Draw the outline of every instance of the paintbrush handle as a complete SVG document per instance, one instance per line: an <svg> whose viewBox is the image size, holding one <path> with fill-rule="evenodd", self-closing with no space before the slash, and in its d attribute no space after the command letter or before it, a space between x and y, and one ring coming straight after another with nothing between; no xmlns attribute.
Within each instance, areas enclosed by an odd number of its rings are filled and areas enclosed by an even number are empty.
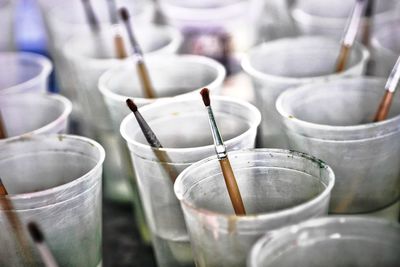
<svg viewBox="0 0 400 267"><path fill-rule="evenodd" d="M127 55L124 44L122 36L120 34L116 34L114 38L115 47L116 51L117 58L122 59L126 58L127 56Z"/></svg>
<svg viewBox="0 0 400 267"><path fill-rule="evenodd" d="M375 122L381 121L386 119L390 109L391 104L393 99L394 93L387 90L385 90L385 94L381 101L377 112L375 116L374 121Z"/></svg>
<svg viewBox="0 0 400 267"><path fill-rule="evenodd" d="M167 173L171 181L174 183L178 175L178 173L174 166L170 165L171 161L167 153L158 149L154 149L154 152L160 163L164 169Z"/></svg>
<svg viewBox="0 0 400 267"><path fill-rule="evenodd" d="M336 71L337 73L341 72L345 69L348 57L350 50L351 46L341 45L341 49L340 50L338 59L336 67Z"/></svg>
<svg viewBox="0 0 400 267"><path fill-rule="evenodd" d="M143 60L139 60L137 63L137 68L140 81L146 98L154 98L156 97L148 72Z"/></svg>
<svg viewBox="0 0 400 267"><path fill-rule="evenodd" d="M246 213L242 198L235 177L229 160L227 156L224 158L219 160L219 161L224 178L233 207L236 214L237 215L245 215Z"/></svg>
<svg viewBox="0 0 400 267"><path fill-rule="evenodd" d="M7 133L5 128L5 124L2 117L1 112L0 113L0 139L4 139L7 138Z"/></svg>

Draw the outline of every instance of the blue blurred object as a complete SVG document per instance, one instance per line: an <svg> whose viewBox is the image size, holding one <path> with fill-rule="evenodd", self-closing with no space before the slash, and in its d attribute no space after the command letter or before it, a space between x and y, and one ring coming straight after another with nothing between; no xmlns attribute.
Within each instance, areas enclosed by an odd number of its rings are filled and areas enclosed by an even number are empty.
<svg viewBox="0 0 400 267"><path fill-rule="evenodd" d="M16 46L19 51L25 51L37 53L49 57L47 46L47 38L42 17L40 11L39 7L36 0L19 0L16 9L16 17L15 30ZM58 92L57 86L55 82L54 71L50 77L49 91L54 92Z"/></svg>

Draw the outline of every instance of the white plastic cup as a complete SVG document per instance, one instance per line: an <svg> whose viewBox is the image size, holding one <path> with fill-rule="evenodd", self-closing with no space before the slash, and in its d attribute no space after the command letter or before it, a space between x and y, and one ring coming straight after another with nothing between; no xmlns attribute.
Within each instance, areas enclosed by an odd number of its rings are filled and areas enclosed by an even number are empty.
<svg viewBox="0 0 400 267"><path fill-rule="evenodd" d="M246 258L253 244L266 232L284 226L327 214L330 195L335 180L333 172L325 163L311 156L298 152L274 149L237 150L228 154L236 178L246 211L246 216L236 216L231 203L218 159L214 156L205 159L192 165L183 171L175 182L175 194L180 201L189 233L196 266L218 267L245 266Z"/></svg>
<svg viewBox="0 0 400 267"><path fill-rule="evenodd" d="M326 0L322 1L318 0L297 0L294 5L292 11L292 17L300 35L321 35L330 36L340 40L346 27L346 24L356 1L340 0ZM379 32L384 24L397 18L400 7L398 0L380 0L374 2L373 28L373 32ZM362 23L358 32L362 33Z"/></svg>
<svg viewBox="0 0 400 267"><path fill-rule="evenodd" d="M278 99L276 105L289 137L290 148L314 155L323 160L333 168L337 178L332 194L330 206L330 213L365 215L373 215L397 221L400 209L400 167L399 163L400 153L400 99L395 97L387 120L379 122L372 122L384 93L385 79L359 77L332 81L325 83L311 84L289 90L281 94Z"/></svg>
<svg viewBox="0 0 400 267"><path fill-rule="evenodd" d="M1 115L7 135L6 141L24 136L28 136L40 134L63 133L67 133L69 117L72 109L72 103L63 96L54 94L16 94L12 95L0 95L0 111ZM4 141L1 139L0 143Z"/></svg>
<svg viewBox="0 0 400 267"><path fill-rule="evenodd" d="M10 195L0 197L0 203L4 203L6 197L12 204L12 208L5 205L0 205L0 266L7 266L41 266L43 263L28 233L26 226L30 221L35 221L43 231L48 245L60 266L89 267L101 266L102 252L102 203L101 184L102 166L105 156L104 149L95 141L82 137L66 135L34 135L21 137L10 142L0 143L0 171L2 181ZM19 218L22 233L29 242L28 246L30 253L34 255L33 262L29 265L21 258L20 244L16 241L15 232L9 223L8 213L12 213Z"/></svg>
<svg viewBox="0 0 400 267"><path fill-rule="evenodd" d="M2 52L0 55L0 95L7 94L32 93L43 93L47 91L48 87L48 79L52 69L52 63L45 57L34 53L22 52L15 53L11 52Z"/></svg>
<svg viewBox="0 0 400 267"><path fill-rule="evenodd" d="M335 267L350 266L355 267L378 266L395 267L400 265L400 228L399 224L391 222L369 218L347 217L332 216L329 217L313 219L296 225L285 227L267 234L255 244L248 258L248 267L285 267L296 266L300 267L319 266Z"/></svg>
<svg viewBox="0 0 400 267"><path fill-rule="evenodd" d="M196 161L215 154L206 110L199 94L198 98L182 99L178 98L157 102L140 108L140 112L155 133L164 147L161 151L169 156L169 162L160 162L153 150L147 143L133 114L126 117L121 124L121 134L126 141L129 148L137 179L141 199L143 204L148 225L152 233L153 241L157 261L159 267L172 266L194 266L187 232L179 202L174 193L171 178L166 171L164 166L168 165L175 169L178 174ZM261 119L259 111L253 106L246 102L226 97L214 96L212 100L213 110L226 145L229 151L245 148L254 148L256 131Z"/></svg>
<svg viewBox="0 0 400 267"><path fill-rule="evenodd" d="M299 37L297 38L290 38L280 39L262 44L251 49L244 58L242 62L242 67L252 80L254 86L256 97L256 106L261 110L263 118L260 130L259 143L260 147L277 148L288 148L287 139L282 128L279 115L275 108L275 102L279 94L291 87L314 82L343 78L345 76L357 76L362 75L367 61L369 57L369 53L363 46L356 44L352 49L346 69L340 73L335 73L335 65L340 49L340 43L333 39L325 37Z"/></svg>

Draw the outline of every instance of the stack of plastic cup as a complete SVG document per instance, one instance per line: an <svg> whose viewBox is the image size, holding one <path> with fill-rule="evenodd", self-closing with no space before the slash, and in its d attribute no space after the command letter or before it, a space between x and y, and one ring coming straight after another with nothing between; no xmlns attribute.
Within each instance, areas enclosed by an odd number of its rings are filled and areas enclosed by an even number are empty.
<svg viewBox="0 0 400 267"><path fill-rule="evenodd" d="M345 76L355 75L357 76L362 74L369 56L368 51L363 46L356 44L351 51L346 69L340 73L335 73L335 66L340 48L340 43L333 39L325 37L301 37L297 38L292 38L280 39L263 44L251 49L242 62L242 67L247 74L251 77L254 87L256 96L256 105L261 111L263 117L259 139L259 147L287 148L287 140L281 125L280 118L275 108L275 102L279 94L291 87L326 80L343 78Z"/></svg>
<svg viewBox="0 0 400 267"><path fill-rule="evenodd" d="M346 24L356 1L339 0L327 0L323 1L317 0L297 0L292 10L292 15L294 22L297 27L299 34L304 35L327 35L335 38L339 40L341 38L346 27ZM385 23L398 19L398 13L400 10L400 6L398 0L380 0L378 1L374 1L373 18L373 31L379 32ZM362 32L362 23L360 27L360 32Z"/></svg>
<svg viewBox="0 0 400 267"><path fill-rule="evenodd" d="M1 24L0 33L0 51L10 51L14 50L15 42L14 38L15 38L13 30L14 25L14 21L15 15L14 16L15 7L14 9L15 2L12 0L0 0L0 26Z"/></svg>
<svg viewBox="0 0 400 267"><path fill-rule="evenodd" d="M214 156L203 160L194 164L182 172L175 183L175 192L181 203L189 233L196 266L218 267L245 266L246 258L253 244L266 232L284 226L327 214L331 190L334 184L334 175L332 170L320 160L302 153L284 150L270 149L237 151L228 153L246 211L246 215L236 216L231 203L218 159Z"/></svg>
<svg viewBox="0 0 400 267"><path fill-rule="evenodd" d="M0 196L0 257L0 266L39 266L43 264L35 246L31 240L26 227L30 221L35 221L45 234L47 243L60 266L92 267L101 266L102 254L101 250L102 238L101 219L102 206L101 185L102 164L105 156L104 149L95 141L81 137L65 135L33 135L19 138L12 141L0 143L0 171L2 181L8 192L7 196ZM17 242L22 240L26 242Z"/></svg>
<svg viewBox="0 0 400 267"><path fill-rule="evenodd" d="M173 99L166 101L160 101L140 108L140 112L157 136L164 148L156 152L147 143L133 114L126 117L121 124L121 133L128 145L135 170L141 199L144 206L147 222L152 233L153 243L157 261L159 267L172 266L194 266L187 232L181 208L173 190L172 173L175 172L175 176L192 164L215 153L206 110L199 95L197 99ZM218 122L218 125L229 151L236 149L253 148L255 143L256 130L261 118L259 111L253 106L246 102L225 97L213 97L212 101L214 113ZM163 154L166 160L160 161L158 155Z"/></svg>
<svg viewBox="0 0 400 267"><path fill-rule="evenodd" d="M28 136L35 134L66 133L68 128L68 118L72 109L72 105L70 101L64 97L57 95L33 94L14 94L12 95L0 95L0 112L7 136L6 141L13 137Z"/></svg>
<svg viewBox="0 0 400 267"><path fill-rule="evenodd" d="M383 25L374 35L371 42L372 43L374 60L375 61L374 70L375 75L384 77L388 77L392 69L395 64L396 60L400 54L400 20L399 20Z"/></svg>
<svg viewBox="0 0 400 267"><path fill-rule="evenodd" d="M323 160L332 167L336 175L336 183L332 193L330 208L330 213L369 215L375 215L397 221L400 207L400 167L399 163L400 153L400 99L395 97L387 120L379 122L372 122L384 93L385 79L361 78L352 78L308 85L284 92L278 99L276 105L287 131L291 148L311 154Z"/></svg>
<svg viewBox="0 0 400 267"><path fill-rule="evenodd" d="M367 218L345 217L328 217L315 219L296 225L283 228L268 234L258 241L252 250L248 260L247 267L289 267L294 266L303 267L318 266L337 267L350 266L354 267L379 266L393 267L400 266L400 226L396 223L391 223L387 221Z"/></svg>
<svg viewBox="0 0 400 267"><path fill-rule="evenodd" d="M36 54L24 52L14 53L9 53L5 52L0 54L0 95L6 94L29 93L43 93L47 91L48 87L48 80L52 67L51 62L45 57Z"/></svg>

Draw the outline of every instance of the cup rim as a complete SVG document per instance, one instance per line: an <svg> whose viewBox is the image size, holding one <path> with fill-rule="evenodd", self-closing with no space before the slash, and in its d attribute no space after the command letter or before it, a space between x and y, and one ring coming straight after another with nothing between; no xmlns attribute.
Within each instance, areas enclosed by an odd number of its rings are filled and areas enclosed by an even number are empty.
<svg viewBox="0 0 400 267"><path fill-rule="evenodd" d="M174 192L178 200L189 209L203 216L210 216L222 218L229 221L230 218L235 217L239 221L251 221L255 219L262 220L282 218L283 217L306 210L330 195L331 192L335 183L335 175L331 167L321 160L315 157L305 153L292 150L269 148L257 148L253 149L242 149L229 152L228 155L232 155L248 153L269 153L287 155L291 154L291 155L295 154L297 157L301 157L321 164L328 173L329 179L328 183L321 193L309 200L293 207L281 209L277 211L274 211L241 216L233 214L226 214L220 213L206 209L197 207L185 200L183 196L185 192L179 192L178 185L183 178L185 176L193 169L198 167L210 161L218 161L217 156L211 156L197 162L188 167L180 173L174 184ZM242 231L248 231L247 229Z"/></svg>
<svg viewBox="0 0 400 267"><path fill-rule="evenodd" d="M294 77L282 76L266 73L259 70L253 67L249 55L255 51L261 50L274 45L279 42L286 42L296 40L316 40L314 41L326 40L335 41L335 39L329 37L316 35L314 36L308 36L288 37L275 40L270 42L262 43L250 49L243 57L241 61L241 66L244 71L251 77L261 80L266 80L276 82L283 82L293 84L295 85L301 83L309 83L317 79L331 79L335 77L345 76L352 72L354 68L357 68L359 64L366 60L370 57L370 54L366 48L360 43L356 42L352 49L358 49L361 56L360 60L353 65L346 69L342 72L338 73L333 73L325 75L314 76L304 77Z"/></svg>
<svg viewBox="0 0 400 267"><path fill-rule="evenodd" d="M105 151L103 147L96 141L86 137L76 135L62 134L48 134L42 135L28 135L22 136L12 140L8 140L2 144L0 144L0 147L9 144L16 142L37 141L45 140L51 138L56 138L60 140L68 139L73 140L77 142L81 142L92 146L97 150L99 154L99 158L96 163L91 169L81 176L71 181L64 184L42 190L34 192L25 193L17 194L13 194L2 196L0 198L6 198L12 201L25 200L42 197L48 195L57 193L63 191L80 183L85 180L99 169L102 165L105 159Z"/></svg>
<svg viewBox="0 0 400 267"><path fill-rule="evenodd" d="M50 129L57 125L64 120L66 121L68 120L68 116L71 114L72 110L72 105L71 101L67 98L59 94L49 93L40 94L30 93L26 93L28 94L23 94L23 97L31 97L46 98L54 100L59 102L64 108L60 115L54 120L47 124L43 126L32 131L26 132L16 136L14 136L4 139L4 141L9 141L20 138L20 137L33 135L46 134L49 129ZM13 97L19 97L16 93ZM2 143L2 140L0 140L0 143Z"/></svg>
<svg viewBox="0 0 400 267"><path fill-rule="evenodd" d="M39 73L35 76L23 82L13 85L9 87L3 88L0 89L0 95L7 94L15 94L20 93L21 89L25 90L26 87L30 88L29 87L40 81L44 77L48 77L53 68L51 61L46 57L36 53L26 52L1 52L0 57L7 57L13 59L21 58L36 63L34 64L40 65L41 69ZM18 92L12 92L16 90ZM45 89L47 90L47 85Z"/></svg>
<svg viewBox="0 0 400 267"><path fill-rule="evenodd" d="M329 224L329 225L346 224L360 225L360 223L366 223L370 225L377 225L381 226L390 227L393 229L398 229L400 232L400 225L390 221L380 218L368 217L364 217L336 215L326 216L315 218L310 219L299 223L286 226L273 230L267 232L260 238L256 242L251 249L248 255L247 261L248 267L254 267L258 266L257 263L258 257L263 250L265 245L269 242L269 246L272 246L283 237L290 236L303 229L314 227L317 227Z"/></svg>
<svg viewBox="0 0 400 267"><path fill-rule="evenodd" d="M225 145L229 145L230 143L234 143L237 139L241 138L249 132L252 131L260 125L261 121L261 114L259 110L253 105L245 101L235 98L227 96L221 96L215 95L213 97L213 101L232 102L241 106L251 111L254 115L254 125L250 125L250 126L247 130L231 139L224 141ZM126 130L127 126L131 120L136 120L133 113L131 113L125 117L121 123L120 128L120 133L128 145L132 145L141 149L145 149L147 150L152 149L150 145L139 142L135 140L127 134ZM198 100L193 97L189 98L182 99L178 98L170 98L166 100L161 100L145 106L139 108L139 111L143 114L148 110L154 109L164 105L170 105L176 102L192 102ZM211 143L210 145L193 147L183 148L171 148L165 147L158 149L167 153L182 153L195 152L207 149L211 149L215 146ZM198 101L201 101L199 98Z"/></svg>
<svg viewBox="0 0 400 267"><path fill-rule="evenodd" d="M295 95L299 92L312 89L317 90L323 90L322 87L317 88L317 85L322 85L331 83L342 82L348 82L360 80L373 81L384 81L384 78L374 77L350 77L339 80L309 84L304 85L286 90L279 95L276 101L276 107L277 111L283 119L289 119L298 125L305 128L325 131L338 132L364 131L375 128L382 127L388 124L391 124L396 121L400 119L400 114L391 118L381 121L358 125L340 126L336 126L324 124L315 123L306 121L298 118L290 114L284 107L284 102L285 98ZM339 141L347 141L345 140L336 140ZM364 140L362 139L354 139L357 140Z"/></svg>
<svg viewBox="0 0 400 267"><path fill-rule="evenodd" d="M213 59L202 56L194 55L181 55L171 54L167 55L163 54L156 54L148 57L149 60L154 60L158 58L173 58L173 60L185 61L189 61L203 64L212 67L217 73L217 77L210 83L198 89L199 90L205 87L213 88L217 86L222 83L226 75L226 71L222 64ZM187 95L192 93L196 91L196 90L191 91L180 95L169 97L163 97L152 99L141 97L124 96L116 93L109 89L107 84L113 77L115 72L125 68L125 66L120 65L112 68L103 73L99 79L98 86L99 91L102 93L104 97L109 98L117 102L125 103L127 98L133 98L138 101L144 103L148 102L149 103L160 100L168 99L179 96Z"/></svg>

